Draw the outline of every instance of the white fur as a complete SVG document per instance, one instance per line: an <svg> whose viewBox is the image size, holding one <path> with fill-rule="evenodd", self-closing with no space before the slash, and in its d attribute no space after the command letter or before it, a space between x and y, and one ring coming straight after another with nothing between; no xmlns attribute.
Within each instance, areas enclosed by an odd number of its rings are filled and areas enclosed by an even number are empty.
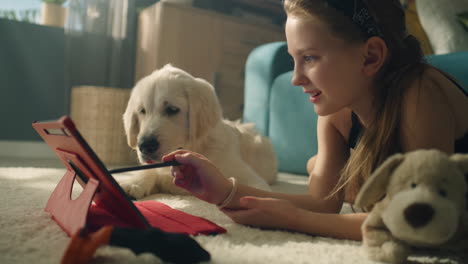
<svg viewBox="0 0 468 264"><path fill-rule="evenodd" d="M222 111L213 87L203 79L195 78L186 72L170 65L166 65L138 82L132 91L126 110L123 116L124 126L129 146L136 150L141 164L159 162L163 156L180 148L200 153L210 159L226 177L235 177L239 182L263 189L269 189L268 183L272 183L276 180L277 170L277 162L270 141L256 132L253 125L236 123L222 119ZM161 168L143 171L125 181L121 181L122 188L129 194L138 199L153 193L162 192L178 194L186 192L173 184L169 168ZM150 155L145 155L137 146L147 138L156 138L159 143L159 147L156 152Z"/></svg>

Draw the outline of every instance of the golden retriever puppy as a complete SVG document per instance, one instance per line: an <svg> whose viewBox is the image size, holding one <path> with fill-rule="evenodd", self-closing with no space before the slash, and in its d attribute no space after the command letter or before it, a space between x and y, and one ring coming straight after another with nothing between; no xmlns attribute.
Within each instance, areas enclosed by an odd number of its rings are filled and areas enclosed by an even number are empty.
<svg viewBox="0 0 468 264"><path fill-rule="evenodd" d="M129 146L136 150L140 163L145 164L160 162L163 156L178 149L185 149L200 153L210 159L226 177L234 177L241 183L268 190L270 184L276 180L277 172L277 161L270 141L256 132L252 124L244 124L223 120L221 107L213 87L205 80L197 78L182 70L168 64L139 81L133 89L125 112L123 116L123 122ZM159 168L139 172L127 179L119 181L122 187L130 196L138 199L153 193L161 192L177 194L183 194L187 192L173 184L169 168Z"/></svg>

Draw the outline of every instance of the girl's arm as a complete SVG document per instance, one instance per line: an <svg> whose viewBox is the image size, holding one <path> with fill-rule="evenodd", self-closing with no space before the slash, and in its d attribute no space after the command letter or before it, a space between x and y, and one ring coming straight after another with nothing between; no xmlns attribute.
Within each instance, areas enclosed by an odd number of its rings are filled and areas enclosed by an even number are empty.
<svg viewBox="0 0 468 264"><path fill-rule="evenodd" d="M341 111L339 113L324 117L319 116L317 129L318 141L318 152L313 169L309 176L308 193L300 195L296 194L275 193L261 190L244 185L239 185L238 189L234 197L227 207L232 208L241 208L239 201L243 196L252 196L266 198L273 198L282 199L290 201L297 207L312 211L326 213L338 213L342 207L343 201L339 194L331 198L327 199L327 197L331 192L337 183L340 171L343 167L349 157L349 150L346 141L336 126L342 119L350 116L349 111Z"/></svg>
<svg viewBox="0 0 468 264"><path fill-rule="evenodd" d="M342 192L336 193L331 199L326 199L337 185L341 171L349 158L350 152L347 142L343 134L348 132L345 123L350 121L351 114L348 109L344 109L332 115L318 117L317 130L318 151L315 160L314 166L309 176L309 181L308 188L310 196L315 200L321 201L330 210L317 212L339 212L343 203L343 197Z"/></svg>
<svg viewBox="0 0 468 264"><path fill-rule="evenodd" d="M187 190L199 199L206 201L210 203L219 205L228 197L233 187L231 182L223 176L219 170L214 166L212 162L208 160L200 154L183 150L178 150L164 157L163 161L175 160L184 165L172 167L172 171L174 178L174 183L178 186ZM320 200L314 200L310 194L289 194L266 191L258 189L242 184L238 184L237 190L232 200L227 204L226 208L237 209L244 208L240 201L243 196L252 196L264 198L275 198L289 201L297 207L309 210L314 210L322 212L328 212L331 210Z"/></svg>
<svg viewBox="0 0 468 264"><path fill-rule="evenodd" d="M240 202L244 209L240 210L228 209L221 210L237 223L265 228L283 229L316 235L339 238L344 239L361 240L362 236L360 228L368 214L363 213L344 214L326 213L320 213L306 210L296 207L291 201L269 198L247 197L242 197Z"/></svg>
<svg viewBox="0 0 468 264"><path fill-rule="evenodd" d="M245 208L241 202L241 198L248 196L252 196L260 198L272 198L290 201L295 206L302 209L315 211L319 212L330 213L337 213L337 210L335 208L335 202L330 203L329 200L315 198L311 195L306 193L304 194L290 194L277 192L273 192L257 189L256 188L241 184L239 184L237 191L234 197L230 203L225 207L232 209L240 209ZM333 206L328 205L332 204Z"/></svg>
<svg viewBox="0 0 468 264"><path fill-rule="evenodd" d="M299 218L298 225L295 231L308 233L322 236L339 238L341 239L362 240L362 236L361 227L368 214L366 213L338 214L328 214L302 210L302 217Z"/></svg>

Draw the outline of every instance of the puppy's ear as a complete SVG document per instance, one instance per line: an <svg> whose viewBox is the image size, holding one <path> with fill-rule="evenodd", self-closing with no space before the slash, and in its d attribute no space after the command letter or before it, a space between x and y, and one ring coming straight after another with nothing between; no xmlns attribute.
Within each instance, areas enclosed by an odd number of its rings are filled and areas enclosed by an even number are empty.
<svg viewBox="0 0 468 264"><path fill-rule="evenodd" d="M137 144L137 138L139 131L139 123L137 115L136 108L135 100L131 96L128 102L127 107L123 115L123 121L125 133L127 138L127 142L130 147L134 149L136 148Z"/></svg>
<svg viewBox="0 0 468 264"><path fill-rule="evenodd" d="M383 162L372 174L366 181L359 192L357 196L355 201L355 205L362 208L367 208L381 199L389 183L391 176L393 172L401 163L404 159L404 154L395 154Z"/></svg>
<svg viewBox="0 0 468 264"><path fill-rule="evenodd" d="M188 117L190 138L191 141L202 137L219 122L222 120L222 112L221 107L212 85L203 79L195 78L197 79L191 79L189 84L186 86L187 88L189 111Z"/></svg>

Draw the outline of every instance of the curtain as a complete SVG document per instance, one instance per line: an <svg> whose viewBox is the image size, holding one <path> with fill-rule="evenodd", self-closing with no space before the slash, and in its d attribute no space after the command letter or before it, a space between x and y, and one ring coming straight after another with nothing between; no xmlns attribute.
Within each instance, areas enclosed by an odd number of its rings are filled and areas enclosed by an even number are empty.
<svg viewBox="0 0 468 264"><path fill-rule="evenodd" d="M65 36L66 44L65 49L67 81L70 87L81 85L104 86L120 88L131 88L134 84L134 78L137 20L137 9L151 4L158 1L116 0L69 0L68 13L65 28Z"/></svg>

